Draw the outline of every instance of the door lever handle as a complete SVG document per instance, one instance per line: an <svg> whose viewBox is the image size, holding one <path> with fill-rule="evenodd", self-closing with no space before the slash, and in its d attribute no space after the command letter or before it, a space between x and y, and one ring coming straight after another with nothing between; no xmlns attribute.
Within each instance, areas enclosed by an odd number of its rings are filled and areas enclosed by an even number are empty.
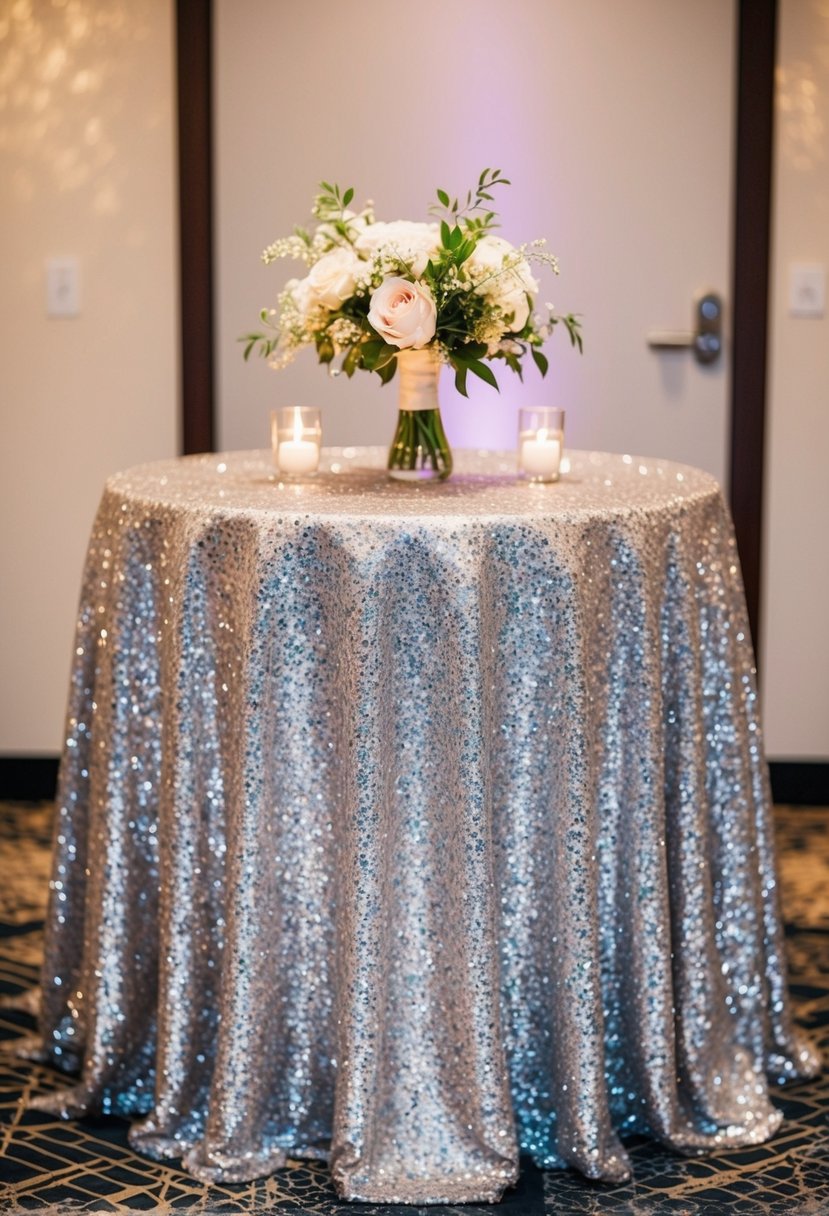
<svg viewBox="0 0 829 1216"><path fill-rule="evenodd" d="M697 361L702 364L710 364L717 360L722 350L722 320L723 306L721 297L715 291L707 291L697 296L694 304L695 332L652 332L647 335L647 341L649 348L657 350L671 350L691 348Z"/></svg>

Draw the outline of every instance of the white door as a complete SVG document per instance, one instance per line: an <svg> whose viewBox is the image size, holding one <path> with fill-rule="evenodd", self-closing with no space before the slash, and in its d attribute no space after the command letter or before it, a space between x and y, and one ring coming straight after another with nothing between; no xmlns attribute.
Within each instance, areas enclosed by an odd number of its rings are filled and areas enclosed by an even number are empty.
<svg viewBox="0 0 829 1216"><path fill-rule="evenodd" d="M286 371L272 372L261 361L244 365L237 337L255 325L260 307L271 305L292 268L286 262L263 268L257 258L263 246L308 220L308 206L320 178L355 187L357 200L372 198L379 218L425 218L436 187L464 192L484 167L500 167L514 183L496 197L504 236L515 243L545 235L561 263L561 278L546 282L541 299L583 314L585 353L580 359L560 332L548 345L552 368L543 382L531 368L523 386L504 369L501 395L477 383L469 403L456 396L449 376L440 390L447 432L455 446L513 446L518 403L565 406L569 445L678 458L723 476L727 465L728 347L717 363L703 368L688 351L656 353L646 345L649 331L690 329L694 294L711 287L724 296L728 329L734 84L734 0L578 0L477 0L476 4L423 0L413 9L370 0L351 5L325 0L309 5L246 0L219 0L215 8L218 227L219 445L225 448L266 446L268 410L279 404L321 404L327 443L388 442L396 409L396 390L365 374L330 381L308 350Z"/></svg>

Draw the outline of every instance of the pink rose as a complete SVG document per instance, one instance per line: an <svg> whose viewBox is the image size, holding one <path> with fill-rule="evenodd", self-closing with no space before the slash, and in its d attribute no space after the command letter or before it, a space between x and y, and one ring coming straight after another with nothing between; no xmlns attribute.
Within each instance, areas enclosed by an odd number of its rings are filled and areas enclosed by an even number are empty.
<svg viewBox="0 0 829 1216"><path fill-rule="evenodd" d="M372 294L368 316L369 323L386 342L401 349L411 348L418 349L427 345L435 335L436 325L436 306L430 291L425 285L393 276L386 279Z"/></svg>

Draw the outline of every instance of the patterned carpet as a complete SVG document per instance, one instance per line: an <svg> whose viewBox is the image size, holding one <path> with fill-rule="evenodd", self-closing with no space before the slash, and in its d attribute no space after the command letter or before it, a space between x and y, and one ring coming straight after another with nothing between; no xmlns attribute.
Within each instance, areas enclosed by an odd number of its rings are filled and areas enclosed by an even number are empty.
<svg viewBox="0 0 829 1216"><path fill-rule="evenodd" d="M17 807L0 804L0 989L14 1005L0 1008L0 1038L6 1040L0 1059L0 1212L10 1215L31 1212L46 1216L67 1216L71 1213L179 1212L255 1216L288 1213L340 1216L344 1213L477 1216L494 1209L482 1206L413 1208L345 1204L336 1199L323 1164L297 1163L268 1179L244 1185L205 1187L170 1165L159 1165L135 1154L126 1143L126 1122L113 1117L65 1123L26 1108L28 1096L65 1085L61 1075L17 1055L34 1029L33 1017L48 877L51 806ZM781 1130L771 1143L706 1159L682 1159L645 1142L631 1142L635 1181L616 1187L591 1183L571 1172L541 1172L526 1161L520 1185L498 1206L505 1216L538 1216L559 1213L569 1216L731 1216L829 1216L829 1075L779 1092L778 1102L786 1117ZM826 1055L829 1048L829 810L779 808L777 816L783 898L793 993L800 1022L810 1029Z"/></svg>

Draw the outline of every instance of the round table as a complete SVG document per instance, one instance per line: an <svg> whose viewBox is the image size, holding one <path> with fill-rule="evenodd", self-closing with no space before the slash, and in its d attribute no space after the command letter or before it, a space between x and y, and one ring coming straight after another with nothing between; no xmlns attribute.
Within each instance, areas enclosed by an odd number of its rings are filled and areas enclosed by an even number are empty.
<svg viewBox="0 0 829 1216"><path fill-rule="evenodd" d="M264 452L212 455L142 466L109 479L92 534L82 594L59 798L59 824L43 986L42 1032L53 1061L82 1068L78 1082L39 1103L68 1117L90 1110L144 1116L131 1127L132 1144L155 1157L179 1156L199 1179L239 1181L271 1172L292 1155L326 1156L341 1196L368 1201L418 1203L495 1200L516 1177L519 1149L546 1167L573 1166L589 1177L618 1181L630 1171L620 1135L644 1132L686 1153L763 1141L780 1123L766 1083L813 1072L817 1060L790 1023L777 901L769 797L740 573L727 509L711 476L667 461L577 452L557 485L517 481L513 454L460 453L451 482L417 485L388 482L380 448L325 450L320 474L304 483L279 483Z"/></svg>

